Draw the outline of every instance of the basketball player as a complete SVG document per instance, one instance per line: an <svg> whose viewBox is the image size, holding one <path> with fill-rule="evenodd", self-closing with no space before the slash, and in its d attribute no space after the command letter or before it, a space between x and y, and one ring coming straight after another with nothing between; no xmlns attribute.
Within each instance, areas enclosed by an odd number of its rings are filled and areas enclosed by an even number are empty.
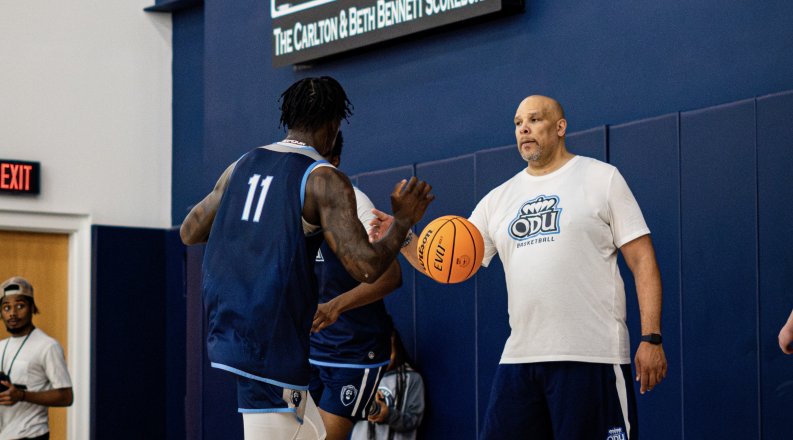
<svg viewBox="0 0 793 440"><path fill-rule="evenodd" d="M469 219L481 231L485 245L483 263L486 267L497 252L503 263L507 285L511 334L507 340L495 378L480 439L524 438L529 433L537 439L637 438L635 399L630 376L629 340L625 317L625 289L616 263L618 249L635 277L643 338L635 355L636 376L642 394L654 388L666 376L667 366L661 338L661 280L648 230L636 200L615 166L569 153L564 144L567 124L561 104L548 97L530 95L519 104L514 120L518 151L529 166L482 198ZM389 226L390 218L379 211L373 238ZM401 252L419 269L415 246L406 246Z"/></svg>
<svg viewBox="0 0 793 440"><path fill-rule="evenodd" d="M308 358L310 329L317 304L317 287L312 265L323 237L352 277L361 282L372 282L387 270L399 250L408 229L419 220L433 197L427 184L414 178L399 183L391 195L392 207L397 218L395 230L376 243L369 243L366 231L357 219L354 192L348 178L324 159L333 146L341 121L351 114L349 101L341 85L331 77L300 79L281 95L281 124L288 129L286 140L249 151L224 171L212 192L194 207L185 220L180 230L183 243L192 244L207 241L203 266L204 303L207 315L208 353L212 366L236 374L239 410L243 415L245 439L322 439L326 435L318 411L307 392L310 376Z"/></svg>
<svg viewBox="0 0 793 440"><path fill-rule="evenodd" d="M310 362L312 366L312 375L310 391L314 400L318 405L327 433L327 440L343 440L347 439L355 421L365 420L369 403L374 399L381 378L389 362L391 349L390 337L392 325L382 299L401 285L401 268L395 259L388 270L372 284L361 283L350 276L327 244L323 243L317 256L315 270L319 284L319 304L314 320L311 338ZM366 229L373 218L373 204L363 192L354 186L359 221ZM334 166L339 167L343 145L342 133L340 131L333 150L328 158Z"/></svg>

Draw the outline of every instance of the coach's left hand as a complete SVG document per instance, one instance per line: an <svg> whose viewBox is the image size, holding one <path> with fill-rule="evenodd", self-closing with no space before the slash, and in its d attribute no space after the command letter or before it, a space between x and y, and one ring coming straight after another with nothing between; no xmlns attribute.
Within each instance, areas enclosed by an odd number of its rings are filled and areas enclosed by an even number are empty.
<svg viewBox="0 0 793 440"><path fill-rule="evenodd" d="M643 394L647 391L650 391L666 377L667 371L667 363L662 344L655 345L645 342L641 342L636 352L635 359L636 381L640 383L640 393Z"/></svg>

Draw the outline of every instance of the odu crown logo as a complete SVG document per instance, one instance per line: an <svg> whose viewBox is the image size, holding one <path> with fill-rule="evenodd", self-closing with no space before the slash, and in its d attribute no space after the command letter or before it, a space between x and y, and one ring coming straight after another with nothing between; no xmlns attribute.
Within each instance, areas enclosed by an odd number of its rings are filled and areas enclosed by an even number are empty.
<svg viewBox="0 0 793 440"><path fill-rule="evenodd" d="M522 205L516 218L510 223L509 230L509 234L513 239L521 241L539 235L557 234L560 232L559 225L559 217L562 209L557 207L559 200L559 196L549 196L541 195L527 202Z"/></svg>

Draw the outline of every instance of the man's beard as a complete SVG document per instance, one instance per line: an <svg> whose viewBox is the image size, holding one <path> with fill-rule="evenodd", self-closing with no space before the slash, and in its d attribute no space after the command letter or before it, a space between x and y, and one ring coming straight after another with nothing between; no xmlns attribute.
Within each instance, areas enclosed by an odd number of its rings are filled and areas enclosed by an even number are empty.
<svg viewBox="0 0 793 440"><path fill-rule="evenodd" d="M30 326L31 325L22 326L24 327L11 328L6 325L7 332L11 333L13 335L21 333L27 330Z"/></svg>
<svg viewBox="0 0 793 440"><path fill-rule="evenodd" d="M537 161L541 156L543 151L543 147L538 145L537 150L532 153L525 153L521 150L521 155L524 160L528 162Z"/></svg>

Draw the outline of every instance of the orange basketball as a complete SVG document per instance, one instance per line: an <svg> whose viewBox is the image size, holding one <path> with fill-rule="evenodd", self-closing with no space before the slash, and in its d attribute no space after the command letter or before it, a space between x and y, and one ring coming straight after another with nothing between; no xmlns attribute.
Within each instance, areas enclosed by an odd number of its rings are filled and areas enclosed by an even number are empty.
<svg viewBox="0 0 793 440"><path fill-rule="evenodd" d="M466 219L458 216L443 216L432 221L426 226L418 237L417 250L418 258L427 275L437 282L444 283L458 283L466 280L475 274L480 267L483 256L484 244L481 234L477 228Z"/></svg>

